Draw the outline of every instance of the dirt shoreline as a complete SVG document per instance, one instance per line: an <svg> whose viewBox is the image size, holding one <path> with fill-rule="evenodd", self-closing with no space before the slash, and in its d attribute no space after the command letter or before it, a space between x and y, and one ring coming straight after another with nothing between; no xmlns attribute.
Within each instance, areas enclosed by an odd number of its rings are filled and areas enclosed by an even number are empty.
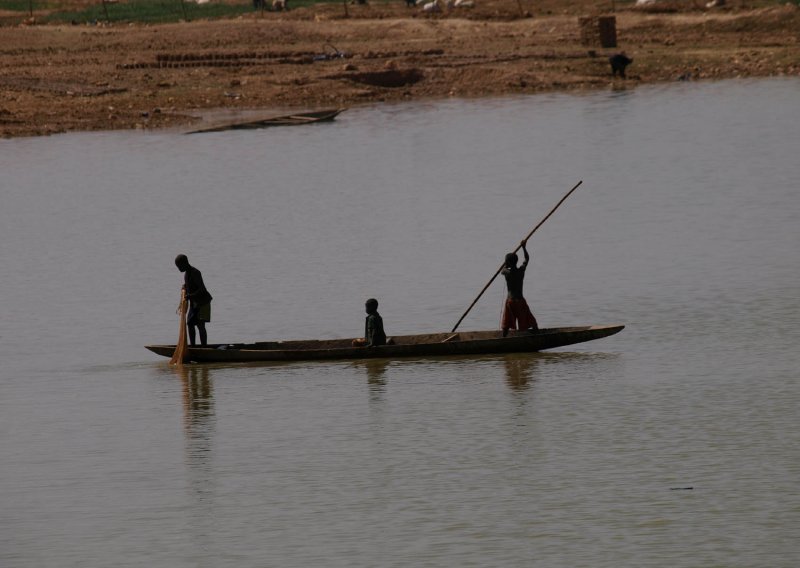
<svg viewBox="0 0 800 568"><path fill-rule="evenodd" d="M256 111L265 116L289 109L314 109L390 101L408 101L452 97L485 97L512 94L634 87L638 85L681 80L702 80L741 77L800 76L800 9L791 5L754 10L702 11L654 13L631 10L616 12L617 48L582 45L578 18L585 13L579 3L567 12L520 14L517 1L485 0L474 8L427 16L400 3L376 6L350 5L346 19L341 5L324 5L282 13L253 14L233 20L203 21L164 25L64 26L17 25L3 27L0 36L0 138L95 130L185 127L206 124L209 110ZM634 59L625 79L612 79L608 56L621 50Z"/></svg>

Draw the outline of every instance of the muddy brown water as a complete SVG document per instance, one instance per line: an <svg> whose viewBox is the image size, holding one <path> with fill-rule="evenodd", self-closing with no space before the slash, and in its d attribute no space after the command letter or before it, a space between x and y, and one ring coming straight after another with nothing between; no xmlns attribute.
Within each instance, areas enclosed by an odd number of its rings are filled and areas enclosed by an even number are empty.
<svg viewBox="0 0 800 568"><path fill-rule="evenodd" d="M800 558L797 409L800 393L798 265L800 261L799 81L789 79L676 85L575 96L562 95L353 108L329 124L184 136L177 132L82 134L0 141L0 251L3 303L0 337L0 565L5 567L442 566L795 566ZM376 296L389 334L448 331L515 244L580 179L584 184L533 237L525 292L542 326L625 323L628 328L612 338L542 354L388 361L170 368L142 345L175 341L180 275L171 262L182 251L202 272L214 296L209 336L215 342L360 336L365 298ZM497 281L464 321L462 330L497 327L504 291Z"/></svg>

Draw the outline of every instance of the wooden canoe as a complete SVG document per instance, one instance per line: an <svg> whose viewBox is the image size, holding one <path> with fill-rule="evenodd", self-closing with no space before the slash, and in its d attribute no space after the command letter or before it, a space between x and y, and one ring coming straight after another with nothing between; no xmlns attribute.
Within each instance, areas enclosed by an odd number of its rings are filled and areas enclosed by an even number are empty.
<svg viewBox="0 0 800 568"><path fill-rule="evenodd" d="M345 109L337 108L310 112L306 112L274 117L252 121L232 123L190 131L187 134L224 131L229 130L254 129L275 126L285 126L309 124L320 122L331 121Z"/></svg>
<svg viewBox="0 0 800 568"><path fill-rule="evenodd" d="M477 355L525 352L533 352L595 340L615 334L623 329L624 325L543 328L535 334L526 331L512 332L504 339L500 331L475 331L397 336L391 337L393 344L372 348L352 347L352 339L307 340L222 344L210 344L204 347L189 347L186 356L186 362L207 363L221 363L358 359L418 357L454 355ZM159 355L170 358L174 353L175 345L146 345L147 349Z"/></svg>

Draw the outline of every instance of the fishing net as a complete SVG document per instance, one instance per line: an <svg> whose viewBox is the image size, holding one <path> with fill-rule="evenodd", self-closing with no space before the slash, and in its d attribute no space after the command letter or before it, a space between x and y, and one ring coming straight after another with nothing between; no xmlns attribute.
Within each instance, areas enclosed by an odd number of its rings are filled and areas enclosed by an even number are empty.
<svg viewBox="0 0 800 568"><path fill-rule="evenodd" d="M172 365L181 365L184 361L187 349L187 328L186 321L188 305L188 302L185 296L185 290L181 290L181 295L180 304L176 313L180 313L180 325L179 338L173 355L169 363Z"/></svg>

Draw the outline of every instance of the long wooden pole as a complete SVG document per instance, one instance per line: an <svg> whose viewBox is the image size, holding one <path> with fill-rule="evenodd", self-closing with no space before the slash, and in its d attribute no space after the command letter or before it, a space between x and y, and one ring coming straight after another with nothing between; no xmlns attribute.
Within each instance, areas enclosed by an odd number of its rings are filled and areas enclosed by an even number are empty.
<svg viewBox="0 0 800 568"><path fill-rule="evenodd" d="M480 292L461 317L452 329L450 333L455 332L459 325L500 273L505 265L503 262L496 272ZM534 227L522 241L527 241L561 205L582 183L582 179L569 191L541 221ZM521 247L521 242L514 250L515 254Z"/></svg>

